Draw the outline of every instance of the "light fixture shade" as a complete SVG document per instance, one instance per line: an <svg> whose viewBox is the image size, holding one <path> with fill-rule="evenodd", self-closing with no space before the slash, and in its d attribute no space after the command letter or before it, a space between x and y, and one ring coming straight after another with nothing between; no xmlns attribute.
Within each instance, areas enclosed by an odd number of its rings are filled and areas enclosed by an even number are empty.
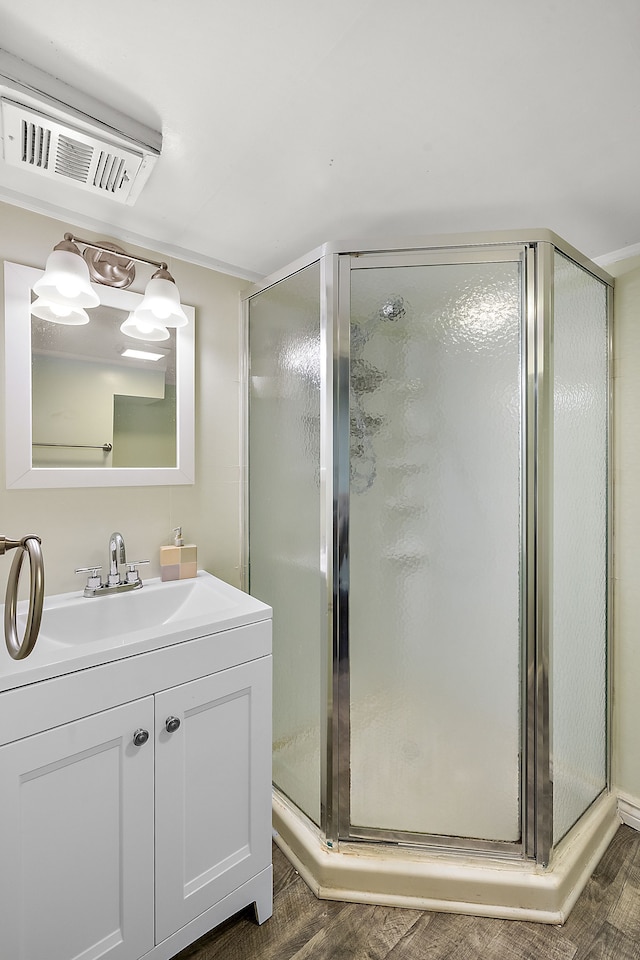
<svg viewBox="0 0 640 960"><path fill-rule="evenodd" d="M120 329L124 334L135 339L153 342L169 339L170 335L168 329L156 320L152 322L138 317L138 309L134 312L130 313L128 317L121 326Z"/></svg>
<svg viewBox="0 0 640 960"><path fill-rule="evenodd" d="M160 277L156 274L147 284L142 302L135 312L137 319L151 323L160 324L165 327L179 328L188 324L188 320L182 308L177 287L173 280Z"/></svg>
<svg viewBox="0 0 640 960"><path fill-rule="evenodd" d="M38 297L33 303L31 307L31 313L38 318L54 323L66 325L81 325L89 323L90 318L83 308L79 307L65 306L61 304L52 302L42 297Z"/></svg>
<svg viewBox="0 0 640 960"><path fill-rule="evenodd" d="M55 248L48 258L43 276L35 283L33 288L36 295L50 302L76 308L91 308L99 305L100 299L91 286L88 267L78 250L63 249ZM68 244L68 247L76 245Z"/></svg>

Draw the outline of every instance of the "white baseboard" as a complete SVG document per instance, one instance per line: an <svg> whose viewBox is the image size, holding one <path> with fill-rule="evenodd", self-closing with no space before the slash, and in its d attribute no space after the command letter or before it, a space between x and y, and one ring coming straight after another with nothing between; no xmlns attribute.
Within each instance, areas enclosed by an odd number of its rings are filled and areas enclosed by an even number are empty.
<svg viewBox="0 0 640 960"><path fill-rule="evenodd" d="M640 801L636 798L628 798L623 796L619 796L618 801L618 814L622 822L640 832Z"/></svg>

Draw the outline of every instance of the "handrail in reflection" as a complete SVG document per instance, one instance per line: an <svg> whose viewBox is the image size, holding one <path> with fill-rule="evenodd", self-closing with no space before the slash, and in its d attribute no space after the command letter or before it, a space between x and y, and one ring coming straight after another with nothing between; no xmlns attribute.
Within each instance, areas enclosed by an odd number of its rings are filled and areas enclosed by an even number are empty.
<svg viewBox="0 0 640 960"><path fill-rule="evenodd" d="M101 445L77 444L42 442L33 442L31 446L48 447L61 447L70 448L93 449L100 449L107 453L112 451L113 447L112 443L108 442L108 441Z"/></svg>

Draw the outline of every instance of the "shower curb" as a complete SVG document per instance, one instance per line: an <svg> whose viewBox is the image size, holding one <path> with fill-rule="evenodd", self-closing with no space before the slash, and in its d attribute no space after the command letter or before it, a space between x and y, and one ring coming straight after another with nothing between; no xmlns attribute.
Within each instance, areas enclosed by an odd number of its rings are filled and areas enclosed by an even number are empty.
<svg viewBox="0 0 640 960"><path fill-rule="evenodd" d="M506 861L482 857L432 853L428 851L386 846L381 856L381 845L362 843L338 843L330 849L317 827L274 791L273 812L276 843L318 898L552 924L563 924L583 888L619 827L618 798L614 795L605 795L598 799L558 846L548 869L529 861Z"/></svg>

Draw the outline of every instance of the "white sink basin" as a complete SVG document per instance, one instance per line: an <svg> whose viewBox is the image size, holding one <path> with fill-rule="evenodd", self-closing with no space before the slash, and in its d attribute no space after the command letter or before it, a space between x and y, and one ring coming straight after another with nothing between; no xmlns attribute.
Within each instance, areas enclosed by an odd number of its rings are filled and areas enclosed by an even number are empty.
<svg viewBox="0 0 640 960"><path fill-rule="evenodd" d="M0 691L165 646L225 631L240 625L271 617L271 609L263 603L203 571L199 571L195 579L162 583L159 579L145 581L142 589L94 598L85 598L79 592L45 598L40 632L33 653L22 661L13 661L0 641ZM22 635L27 612L25 603L18 605L18 633Z"/></svg>
<svg viewBox="0 0 640 960"><path fill-rule="evenodd" d="M38 644L46 638L67 645L72 645L109 639L119 646L125 637L130 638L139 631L209 616L215 611L216 619L223 613L239 606L238 599L222 595L220 591L216 592L210 580L195 578L190 580L167 583L151 581L140 589L124 593L92 598L65 595L64 600L45 602ZM24 614L19 619L25 620Z"/></svg>

